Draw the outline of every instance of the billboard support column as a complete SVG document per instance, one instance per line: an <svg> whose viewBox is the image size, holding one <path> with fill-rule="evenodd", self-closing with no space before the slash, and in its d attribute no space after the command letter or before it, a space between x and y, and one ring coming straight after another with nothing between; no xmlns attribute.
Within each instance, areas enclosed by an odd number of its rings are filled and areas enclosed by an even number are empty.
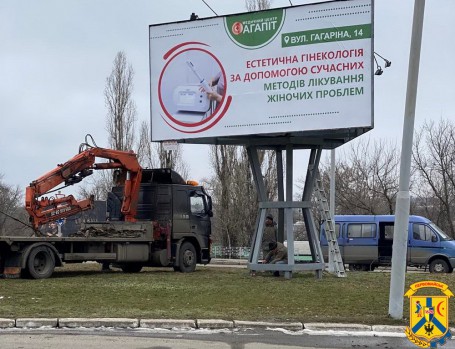
<svg viewBox="0 0 455 349"><path fill-rule="evenodd" d="M258 157L257 148L249 146L246 147L251 169L253 174L253 178L257 189L259 205L258 218L256 222L256 228L254 234L254 238L252 239L252 243L249 261L252 264L257 264L258 262L259 255L262 244L263 228L265 222L266 210L267 209L261 208L261 203L266 201L266 194L264 182L260 166Z"/></svg>
<svg viewBox="0 0 455 349"><path fill-rule="evenodd" d="M277 178L278 184L277 182L278 194L278 201L284 201L284 189L283 166L283 155L281 149L276 149L277 172ZM282 243L284 242L284 209L280 208L278 211L278 241Z"/></svg>
<svg viewBox="0 0 455 349"><path fill-rule="evenodd" d="M323 264L322 257L322 251L318 235L319 230L316 229L310 205L310 207L303 207L302 212L306 229L313 262L319 262ZM322 151L321 147L311 149L307 170L302 198L302 202L311 202L312 195L314 190L314 184L318 174L318 168ZM316 277L320 279L322 275L323 268L316 270Z"/></svg>
<svg viewBox="0 0 455 349"><path fill-rule="evenodd" d="M293 209L290 205L289 207L285 208L285 221L287 242L288 256L288 265L294 265L294 243L293 220ZM287 144L286 147L286 203L293 203L293 148L292 144ZM284 277L288 279L292 277L292 271L288 272L286 270Z"/></svg>
<svg viewBox="0 0 455 349"><path fill-rule="evenodd" d="M322 250L319 242L318 231L315 226L312 214L312 205L311 198L318 169L318 165L322 148L318 147L312 149L305 183L304 196L302 201L293 201L293 153L294 145L290 143L286 143L286 176L284 177L283 166L279 166L278 173L280 178L285 180L286 187L285 198L274 201L269 201L265 194L265 189L260 166L258 160L257 147L251 146L247 146L247 151L254 178L258 193L259 201L258 217L250 254L248 268L253 271L275 271L284 272L285 278L292 278L293 271L316 271L316 278L322 278L322 272L325 267L322 255ZM287 264L263 264L258 262L258 258L262 244L263 230L265 219L267 209L282 210L284 214L283 222L286 233L288 252L288 259ZM308 234L312 256L312 262L308 263L295 263L294 252L293 209L302 209ZM281 151L278 151L277 159L282 158ZM277 161L282 163L282 159Z"/></svg>

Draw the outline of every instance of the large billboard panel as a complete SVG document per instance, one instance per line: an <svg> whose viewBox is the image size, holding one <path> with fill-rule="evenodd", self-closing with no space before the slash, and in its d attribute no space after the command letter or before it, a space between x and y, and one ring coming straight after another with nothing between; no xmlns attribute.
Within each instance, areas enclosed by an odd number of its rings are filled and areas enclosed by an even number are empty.
<svg viewBox="0 0 455 349"><path fill-rule="evenodd" d="M150 26L151 123L153 141L213 138L217 137L284 134L294 132L373 127L372 103L373 99L372 73L373 35L373 0L355 0L347 2L338 1L283 8L191 21L154 25Z"/></svg>

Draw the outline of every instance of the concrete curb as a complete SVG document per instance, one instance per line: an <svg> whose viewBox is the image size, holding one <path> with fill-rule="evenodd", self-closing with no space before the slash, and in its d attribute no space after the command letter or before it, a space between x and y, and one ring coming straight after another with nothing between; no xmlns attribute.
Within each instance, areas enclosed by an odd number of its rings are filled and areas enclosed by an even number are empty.
<svg viewBox="0 0 455 349"><path fill-rule="evenodd" d="M304 324L304 329L313 330L317 331L318 330L325 330L346 331L372 331L372 327L368 325L356 324L352 324L332 323L308 323Z"/></svg>
<svg viewBox="0 0 455 349"><path fill-rule="evenodd" d="M196 328L196 321L194 320L190 320L156 319L141 319L139 322L139 327L142 328L162 328L166 329L181 328Z"/></svg>
<svg viewBox="0 0 455 349"><path fill-rule="evenodd" d="M303 324L299 322L266 322L248 321L234 320L234 327L237 328L260 328L264 329L269 328L282 328L288 330L296 331L304 329L303 328Z"/></svg>
<svg viewBox="0 0 455 349"><path fill-rule="evenodd" d="M382 325L373 325L372 328L373 331L378 332L399 332L404 333L406 326L400 326Z"/></svg>
<svg viewBox="0 0 455 349"><path fill-rule="evenodd" d="M14 328L16 325L15 320L13 319L0 318L0 328Z"/></svg>
<svg viewBox="0 0 455 349"><path fill-rule="evenodd" d="M375 325L332 323L313 323L291 322L267 322L255 321L208 319L185 320L179 319L142 319L120 318L24 318L13 319L0 318L0 329L23 328L100 328L104 327L115 328L122 328L165 329L257 329L278 328L293 331L307 330L314 331L347 331L354 332L365 331L395 333L404 333L405 326ZM455 329L450 329L455 333Z"/></svg>
<svg viewBox="0 0 455 349"><path fill-rule="evenodd" d="M226 328L230 329L234 328L234 322L232 321L223 320L215 319L198 319L196 320L197 328L222 329L226 329Z"/></svg>
<svg viewBox="0 0 455 349"><path fill-rule="evenodd" d="M49 327L53 328L58 327L58 319L56 318L18 318L15 322L15 327L20 328L34 328Z"/></svg>
<svg viewBox="0 0 455 349"><path fill-rule="evenodd" d="M63 318L58 320L58 327L74 328L79 327L86 327L91 328L104 327L127 328L137 328L139 325L139 319L117 318Z"/></svg>

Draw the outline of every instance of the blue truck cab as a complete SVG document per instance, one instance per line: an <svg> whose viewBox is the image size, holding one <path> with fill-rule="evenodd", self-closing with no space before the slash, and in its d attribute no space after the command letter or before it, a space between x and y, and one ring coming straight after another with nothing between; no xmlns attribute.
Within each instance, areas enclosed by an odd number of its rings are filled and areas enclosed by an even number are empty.
<svg viewBox="0 0 455 349"><path fill-rule="evenodd" d="M349 265L349 270L374 270L377 266L391 265L392 250L395 216L391 215L335 215L335 230L340 250L344 263ZM411 215L409 217L408 236L407 265L422 268L429 268L430 273L451 273L455 265L455 240L448 236L436 225L427 218ZM322 223L320 233L320 241L324 257L327 262L328 244L325 232L325 224Z"/></svg>

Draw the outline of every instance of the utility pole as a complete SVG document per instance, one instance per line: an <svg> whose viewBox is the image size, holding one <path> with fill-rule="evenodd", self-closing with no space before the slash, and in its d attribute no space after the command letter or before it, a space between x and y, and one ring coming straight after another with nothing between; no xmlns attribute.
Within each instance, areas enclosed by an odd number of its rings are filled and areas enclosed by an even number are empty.
<svg viewBox="0 0 455 349"><path fill-rule="evenodd" d="M401 157L400 170L399 191L397 195L395 214L396 216L394 231L391 279L389 299L389 315L395 319L402 319L403 315L403 304L406 268L406 261L408 234L410 202L410 196L409 189L413 139L418 79L420 56L424 14L425 0L415 0L409 64L406 99L404 118Z"/></svg>

